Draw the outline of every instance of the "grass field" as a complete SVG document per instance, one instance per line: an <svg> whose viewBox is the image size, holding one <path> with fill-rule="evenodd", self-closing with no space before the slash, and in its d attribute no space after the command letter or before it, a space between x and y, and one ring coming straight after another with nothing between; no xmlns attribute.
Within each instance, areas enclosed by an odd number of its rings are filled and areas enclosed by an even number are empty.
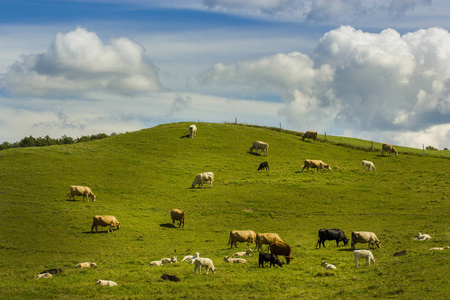
<svg viewBox="0 0 450 300"><path fill-rule="evenodd" d="M357 146L351 138L327 137L328 142L303 142L297 134L264 128L225 124L197 123L198 133L195 139L183 138L189 123L174 123L85 143L61 146L9 149L0 152L0 299L50 298L155 299L186 298L190 299L295 298L309 299L354 298L446 299L450 293L450 250L433 252L428 248L450 245L449 157L437 155L418 155L398 147L399 156L381 156L381 151L367 151ZM227 247L229 230L247 230L277 233L293 248L293 261L279 269L258 268L257 252L244 265L230 265L222 261L223 257L246 249L246 244L240 244L237 250ZM374 249L375 265L356 267L350 247L337 247L334 241L326 241L326 248L315 249L319 228L342 228L349 239L353 230L374 231L382 243L380 249ZM217 269L216 275L193 275L194 267L183 262L159 267L147 266L150 261L175 256L179 258L197 252L203 257L212 258ZM121 223L121 229L107 235L106 228L99 228L99 233L90 233L93 215L115 215ZM68 201L69 185L89 185L97 197L97 202ZM213 189L189 189L195 175L209 170L216 174ZM332 165L332 172L300 171L306 158L322 160ZM186 224L184 228L172 228L170 217L172 207L186 211ZM265 157L249 153L250 146L258 139L269 143L269 156ZM64 272L49 279L34 280L41 270L61 267ZM377 168L377 172L362 172L361 159L372 160ZM76 264L85 261L97 262L98 268L82 270L74 268ZM165 282L159 278L163 273L179 276L181 283ZM410 239L419 232L431 234L431 241L415 241ZM114 280L119 286L109 287L94 285L98 279ZM319 264L324 260L337 266L337 271L325 271ZM271 171L257 171L258 164L267 160ZM394 252L407 250L406 256L393 257ZM359 249L368 247L358 244Z"/></svg>

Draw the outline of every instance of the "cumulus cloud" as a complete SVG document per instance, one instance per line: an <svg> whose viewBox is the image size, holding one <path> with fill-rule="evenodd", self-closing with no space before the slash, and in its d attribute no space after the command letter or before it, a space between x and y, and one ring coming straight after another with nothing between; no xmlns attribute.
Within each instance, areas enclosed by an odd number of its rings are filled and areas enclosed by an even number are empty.
<svg viewBox="0 0 450 300"><path fill-rule="evenodd" d="M277 92L286 103L278 112L294 126L303 128L306 124L320 128L336 125L343 129L366 131L383 131L414 132L449 123L450 117L450 33L442 28L432 28L408 33L403 36L393 29L386 29L379 33L367 33L349 26L343 26L325 34L319 42L312 57L299 53L279 54L254 60L243 61L227 64L217 64L199 75L199 80L204 84L212 84L236 86L263 91Z"/></svg>
<svg viewBox="0 0 450 300"><path fill-rule="evenodd" d="M145 51L143 47L127 38L120 38L112 40L109 44L104 44L97 35L82 28L64 34L59 32L46 53L22 55L18 61L10 67L0 80L0 87L17 95L27 95L53 97L79 96L86 92L98 90L126 94L133 94L141 92L157 91L162 89L158 76L158 70L145 55Z"/></svg>

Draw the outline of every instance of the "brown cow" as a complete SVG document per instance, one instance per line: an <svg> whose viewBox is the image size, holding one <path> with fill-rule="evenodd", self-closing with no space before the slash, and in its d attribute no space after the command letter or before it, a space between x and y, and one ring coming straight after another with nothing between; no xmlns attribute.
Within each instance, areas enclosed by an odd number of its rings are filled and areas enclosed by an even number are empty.
<svg viewBox="0 0 450 300"><path fill-rule="evenodd" d="M352 232L351 248L355 250L355 244L358 243L368 243L368 248L369 250L371 246L375 244L379 248L381 248L381 243L375 234L376 233L370 232L359 231L356 231Z"/></svg>
<svg viewBox="0 0 450 300"><path fill-rule="evenodd" d="M110 226L108 232L108 233L113 231L113 227L117 227L117 229L120 229L120 222L118 222L117 218L113 216L103 216L97 215L93 217L93 224L91 230L92 233L95 226L96 231L98 231L98 226L107 227L105 226Z"/></svg>
<svg viewBox="0 0 450 300"><path fill-rule="evenodd" d="M256 242L257 250L260 249L258 250L262 251L262 245L264 244L269 245L275 242L282 241L282 240L277 233L257 233L256 236Z"/></svg>
<svg viewBox="0 0 450 300"><path fill-rule="evenodd" d="M233 231L230 231L229 241L227 245L231 244L231 248L232 248L234 244L237 249L237 242L247 242L247 247L249 247L251 243L255 242L256 238L256 236L255 232L251 230L247 230L241 231L231 230Z"/></svg>
<svg viewBox="0 0 450 300"><path fill-rule="evenodd" d="M96 197L93 193L89 187L85 186L70 186L70 193L68 194L69 198L69 200L71 199L75 200L74 196L83 196L83 200L88 197L92 199L92 201L95 201Z"/></svg>
<svg viewBox="0 0 450 300"><path fill-rule="evenodd" d="M384 151L384 155L385 154L389 153L389 156L391 156L391 152L394 152L397 157L398 155L398 151L393 147L395 146L385 143L382 145L382 156Z"/></svg>
<svg viewBox="0 0 450 300"><path fill-rule="evenodd" d="M284 256L286 260L286 264L289 265L290 261L290 260L294 259L292 257L292 251L291 246L285 243L280 241L281 242L277 242L270 244L270 253L273 254L282 255Z"/></svg>
<svg viewBox="0 0 450 300"><path fill-rule="evenodd" d="M186 215L185 212L178 209L172 209L171 212L171 217L174 225L176 220L177 221L179 222L179 226L180 228L182 224L184 229L185 215Z"/></svg>
<svg viewBox="0 0 450 300"><path fill-rule="evenodd" d="M331 170L331 166L329 164L325 164L323 161L319 160L315 160L305 159L304 163L302 167L302 171L300 172L304 172L303 171L306 167L308 172L309 170L309 168L316 168L318 172L319 169L325 170L326 169Z"/></svg>
<svg viewBox="0 0 450 300"><path fill-rule="evenodd" d="M317 134L318 136L317 132L313 131L308 131L302 135L302 140L303 142L306 137L309 141L309 139L313 139L313 142L316 142L317 140Z"/></svg>

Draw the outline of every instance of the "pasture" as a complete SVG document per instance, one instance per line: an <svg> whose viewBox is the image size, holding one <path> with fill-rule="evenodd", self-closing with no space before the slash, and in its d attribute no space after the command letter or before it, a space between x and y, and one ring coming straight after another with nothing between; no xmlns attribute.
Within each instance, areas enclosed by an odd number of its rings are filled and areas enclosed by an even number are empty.
<svg viewBox="0 0 450 300"><path fill-rule="evenodd" d="M403 154L399 146L399 156L381 156L381 151L368 151L325 142L312 143L304 141L296 134L264 128L226 124L197 123L197 136L192 139L183 137L191 123L184 122L164 125L85 143L39 148L17 148L0 151L0 299L52 298L153 299L186 298L190 299L295 298L354 298L445 299L450 293L450 250L431 252L429 248L450 245L449 158ZM275 232L293 248L293 261L281 268L258 268L258 252L247 258L248 264L228 264L222 259L246 248L246 243L239 244L237 249L227 247L230 230L248 230L259 232ZM319 228L341 228L350 240L352 230L371 231L376 233L381 242L381 249L372 249L376 262L368 266L360 260L360 267L356 269L350 245L337 247L335 241L326 241L326 248L315 248ZM180 261L184 256L196 253L212 259L217 270L216 274L194 274L194 266ZM121 223L121 229L107 234L107 227L99 227L99 233L90 233L93 215L114 215ZM68 199L69 185L87 185L97 197L96 202ZM215 172L213 188L189 189L196 174L208 171ZM304 159L319 159L331 165L332 171L300 171ZM169 213L175 207L186 212L185 228L173 228ZM268 157L249 153L250 145L258 140L269 143ZM34 279L39 272L51 268L63 268L63 273L47 279ZM178 263L158 267L147 265L151 261L177 255ZM361 163L363 159L374 162L377 172L363 172ZM75 269L75 265L86 261L96 262L98 267L90 269ZM419 232L430 234L433 238L428 241L415 241L411 239ZM98 279L111 280L119 284L113 287L94 285ZM176 275L182 282L167 282L160 279L162 274ZM337 270L325 270L320 265L324 260L336 266ZM268 161L271 170L256 171L262 161ZM406 249L407 255L394 257L393 253ZM367 244L357 244L356 249L367 249ZM352 139L338 138L350 144Z"/></svg>

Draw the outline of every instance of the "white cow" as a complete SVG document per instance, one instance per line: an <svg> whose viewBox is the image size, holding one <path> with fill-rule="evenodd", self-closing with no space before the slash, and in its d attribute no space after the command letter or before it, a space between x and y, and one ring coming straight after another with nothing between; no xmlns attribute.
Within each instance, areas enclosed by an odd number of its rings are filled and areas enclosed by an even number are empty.
<svg viewBox="0 0 450 300"><path fill-rule="evenodd" d="M329 264L325 261L324 260L321 264L321 266L322 266L326 269L332 269L336 270L336 266L335 266L331 264Z"/></svg>
<svg viewBox="0 0 450 300"><path fill-rule="evenodd" d="M188 129L189 133L189 137L192 138L195 136L196 136L197 129L196 125L192 125L194 124L190 125Z"/></svg>
<svg viewBox="0 0 450 300"><path fill-rule="evenodd" d="M362 160L362 162L363 170L366 171L366 166L370 172L372 170L376 171L376 168L374 164L370 161Z"/></svg>
<svg viewBox="0 0 450 300"><path fill-rule="evenodd" d="M267 156L268 154L268 150L269 146L268 143L267 143L260 141L256 141L250 148L250 152L254 151L255 149L257 154L259 149L259 153L260 153L262 149L264 152L264 156Z"/></svg>
<svg viewBox="0 0 450 300"><path fill-rule="evenodd" d="M369 266L371 261L374 263L375 263L375 259L373 255L370 250L354 250L353 252L355 260L356 266L357 268L358 266L358 262L359 258L366 258L366 261Z"/></svg>
<svg viewBox="0 0 450 300"><path fill-rule="evenodd" d="M203 188L203 183L209 181L210 185L208 186L211 188L214 181L214 173L212 172L206 172L196 175L196 176L192 184L191 183L191 188L194 188L197 184L199 189L200 185L201 185L202 190Z"/></svg>
<svg viewBox="0 0 450 300"><path fill-rule="evenodd" d="M206 268L206 275L210 269L215 275L216 270L211 259L207 258L196 258L194 261L195 266L194 270L194 274L195 274L197 269L199 269L199 274L201 274L201 268L202 266Z"/></svg>

